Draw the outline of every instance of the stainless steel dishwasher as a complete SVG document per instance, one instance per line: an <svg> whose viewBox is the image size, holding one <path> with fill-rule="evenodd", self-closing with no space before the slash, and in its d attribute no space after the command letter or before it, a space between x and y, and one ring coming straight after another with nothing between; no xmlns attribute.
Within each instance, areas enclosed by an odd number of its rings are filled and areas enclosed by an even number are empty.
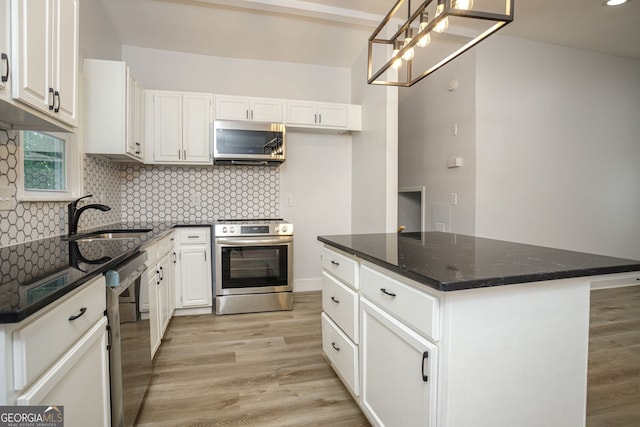
<svg viewBox="0 0 640 427"><path fill-rule="evenodd" d="M112 427L133 426L150 380L152 367L150 337L150 324L148 319L143 320L140 315L140 290L141 276L146 269L145 262L147 258L145 251L131 257L113 269L119 275L119 285L115 287L107 287L107 312L110 334L109 354L110 360L111 398Z"/></svg>

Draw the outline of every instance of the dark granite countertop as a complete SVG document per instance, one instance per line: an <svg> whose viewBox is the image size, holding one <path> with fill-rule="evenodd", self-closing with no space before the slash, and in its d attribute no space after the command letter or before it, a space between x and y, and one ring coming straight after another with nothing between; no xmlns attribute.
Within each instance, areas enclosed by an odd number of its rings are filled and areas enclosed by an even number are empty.
<svg viewBox="0 0 640 427"><path fill-rule="evenodd" d="M118 264L139 251L141 247L159 237L175 227L193 227L211 226L214 220L206 222L182 222L178 221L160 222L125 222L106 225L89 230L82 230L78 234L102 230L149 228L153 230L139 238L69 242L65 236L57 236L16 245L0 248L0 323L12 323L21 321L44 307L97 276L111 269Z"/></svg>
<svg viewBox="0 0 640 427"><path fill-rule="evenodd" d="M357 256L396 273L441 291L451 291L577 277L640 271L640 261L631 260L571 251L442 232L424 232L420 233L400 233L318 236L318 240L328 245Z"/></svg>

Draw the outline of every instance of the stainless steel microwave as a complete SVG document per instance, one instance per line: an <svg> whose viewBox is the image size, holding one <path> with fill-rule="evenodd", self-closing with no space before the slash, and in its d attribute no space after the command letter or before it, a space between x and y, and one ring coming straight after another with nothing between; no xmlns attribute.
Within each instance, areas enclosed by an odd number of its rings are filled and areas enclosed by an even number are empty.
<svg viewBox="0 0 640 427"><path fill-rule="evenodd" d="M213 155L215 164L256 165L278 165L286 160L286 134L285 125L281 123L262 123L235 121L214 121L214 140Z"/></svg>

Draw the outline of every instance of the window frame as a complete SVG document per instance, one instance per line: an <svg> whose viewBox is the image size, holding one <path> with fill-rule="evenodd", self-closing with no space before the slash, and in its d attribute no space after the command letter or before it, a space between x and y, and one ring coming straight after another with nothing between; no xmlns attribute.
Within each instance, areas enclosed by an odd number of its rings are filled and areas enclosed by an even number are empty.
<svg viewBox="0 0 640 427"><path fill-rule="evenodd" d="M53 190L49 191L45 190L31 190L25 189L24 184L25 180L24 173L24 133L29 131L20 131L18 136L17 171L17 201L22 202L59 201L71 201L79 198L83 191L83 179L82 175L83 167L83 153L75 135L71 133L65 133L41 131L36 131L63 140L65 149L65 161L66 191Z"/></svg>

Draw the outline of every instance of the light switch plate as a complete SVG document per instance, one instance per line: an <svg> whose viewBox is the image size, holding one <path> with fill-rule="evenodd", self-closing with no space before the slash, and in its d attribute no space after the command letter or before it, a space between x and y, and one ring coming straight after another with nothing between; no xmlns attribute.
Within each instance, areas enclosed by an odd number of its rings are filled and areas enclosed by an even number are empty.
<svg viewBox="0 0 640 427"><path fill-rule="evenodd" d="M11 210L15 208L15 203L14 190L12 187L2 186L0 189L0 211L4 211Z"/></svg>

